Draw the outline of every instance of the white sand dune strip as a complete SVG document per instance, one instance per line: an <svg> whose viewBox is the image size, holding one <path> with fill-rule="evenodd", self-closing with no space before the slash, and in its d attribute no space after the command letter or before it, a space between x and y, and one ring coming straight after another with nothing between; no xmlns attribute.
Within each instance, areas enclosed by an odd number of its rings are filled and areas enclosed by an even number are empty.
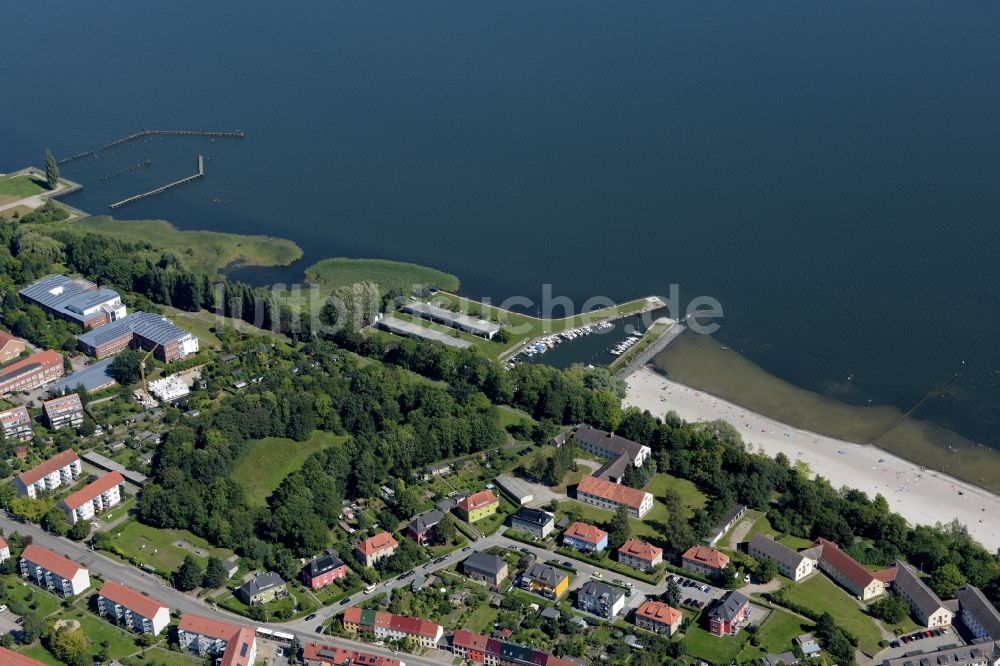
<svg viewBox="0 0 1000 666"><path fill-rule="evenodd" d="M1000 548L1000 496L942 473L923 468L879 448L851 443L789 426L714 396L668 379L647 368L643 368L628 378L627 405L636 406L660 417L672 410L685 420L694 422L720 420L731 423L754 450L762 449L771 457L782 451L790 460L806 462L812 472L828 479L834 487L847 486L862 490L872 497L878 492L887 498L892 509L902 515L912 524L932 524L957 519L966 525L972 535L991 551Z"/></svg>

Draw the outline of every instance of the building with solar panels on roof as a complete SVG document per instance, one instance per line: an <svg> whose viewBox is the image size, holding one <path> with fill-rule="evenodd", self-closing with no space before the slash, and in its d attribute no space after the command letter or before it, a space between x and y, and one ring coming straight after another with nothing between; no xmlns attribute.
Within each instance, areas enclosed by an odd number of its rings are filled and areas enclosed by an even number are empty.
<svg viewBox="0 0 1000 666"><path fill-rule="evenodd" d="M116 354L128 348L140 349L146 351L154 350L154 356L161 361L167 363L183 358L198 351L199 347L198 338L161 315L142 312L135 312L130 315L98 329L89 331L77 337L78 347L82 352L100 359Z"/></svg>
<svg viewBox="0 0 1000 666"><path fill-rule="evenodd" d="M37 305L51 315L76 323L86 330L100 327L125 317L128 313L118 292L97 285L82 278L72 279L63 275L49 275L22 289L18 293L26 303Z"/></svg>

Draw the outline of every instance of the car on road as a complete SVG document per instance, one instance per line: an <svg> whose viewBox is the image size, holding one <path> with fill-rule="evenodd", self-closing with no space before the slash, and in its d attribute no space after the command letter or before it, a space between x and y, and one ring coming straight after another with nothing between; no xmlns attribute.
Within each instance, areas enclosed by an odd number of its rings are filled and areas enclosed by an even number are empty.
<svg viewBox="0 0 1000 666"><path fill-rule="evenodd" d="M313 613L306 616L305 621L310 621L316 618L318 616L314 613Z"/></svg>
<svg viewBox="0 0 1000 666"><path fill-rule="evenodd" d="M351 599L350 597L346 597L340 601L340 605L346 605L350 603Z"/></svg>
<svg viewBox="0 0 1000 666"><path fill-rule="evenodd" d="M617 585L622 585L623 583L621 579L619 578L615 578L612 582Z"/></svg>
<svg viewBox="0 0 1000 666"><path fill-rule="evenodd" d="M316 632L321 634L324 633L325 629L324 625L321 624L316 627Z"/></svg>
<svg viewBox="0 0 1000 666"><path fill-rule="evenodd" d="M634 585L631 581L625 583L626 586L631 589L632 587L633 589Z"/></svg>
<svg viewBox="0 0 1000 666"><path fill-rule="evenodd" d="M372 584L365 588L364 593L366 594L370 594L376 590L377 588L377 584Z"/></svg>
<svg viewBox="0 0 1000 666"><path fill-rule="evenodd" d="M472 550L472 548L471 546L467 546L462 549L462 552L468 552Z"/></svg>
<svg viewBox="0 0 1000 666"><path fill-rule="evenodd" d="M599 571L593 571L590 575L594 578L601 579L603 578L603 574Z"/></svg>

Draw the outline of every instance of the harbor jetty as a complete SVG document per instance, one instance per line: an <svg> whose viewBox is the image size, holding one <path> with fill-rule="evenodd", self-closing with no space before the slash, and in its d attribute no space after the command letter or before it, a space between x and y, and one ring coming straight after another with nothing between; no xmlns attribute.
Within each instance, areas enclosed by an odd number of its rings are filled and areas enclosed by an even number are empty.
<svg viewBox="0 0 1000 666"><path fill-rule="evenodd" d="M95 155L99 153L148 136L181 136L204 137L237 138L244 138L243 130L231 131L181 130L140 130L140 131L116 140L97 148L58 160L58 164L64 164Z"/></svg>
<svg viewBox="0 0 1000 666"><path fill-rule="evenodd" d="M113 203L110 206L111 209L116 209L127 204L157 195L179 186L198 180L204 176L204 159L202 155L198 155L198 172L192 175L172 182L165 185L146 192L141 193Z"/></svg>
<svg viewBox="0 0 1000 666"><path fill-rule="evenodd" d="M652 360L655 355L662 351L686 329L682 321L675 321L665 318L661 318L646 332L646 336L655 335L659 330L658 337L643 348L634 352L630 359L619 357L616 361L625 361L625 365L619 369L616 362L612 364L611 369L615 372L615 376L620 379L625 379Z"/></svg>

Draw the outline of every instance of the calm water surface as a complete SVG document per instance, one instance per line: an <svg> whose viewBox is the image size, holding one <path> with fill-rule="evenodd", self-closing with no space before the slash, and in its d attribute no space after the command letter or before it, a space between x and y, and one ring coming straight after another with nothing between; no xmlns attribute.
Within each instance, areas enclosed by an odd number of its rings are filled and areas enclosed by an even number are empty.
<svg viewBox="0 0 1000 666"><path fill-rule="evenodd" d="M302 245L307 256L293 269L241 274L260 282L296 279L304 266L325 256L385 257L427 264L457 274L469 296L538 296L544 283L579 301L596 294L624 300L681 286L683 299L706 293L722 301L726 314L718 339L770 374L831 400L905 410L956 371L962 374L944 396L926 402L917 417L992 447L1000 447L1000 358L995 344L1000 154L1000 4L983 0L956 3L916 0L821 2L554 2L546 3L313 1L265 4L140 1L107 7L59 0L45 4L5 3L0 48L0 171L39 162L46 146L63 157L144 128L243 129L245 140L149 139L64 168L87 187L69 203L99 214L111 201L193 172L198 152L209 157L205 181L123 209L118 216L167 218L182 227L288 236ZM147 158L153 166L102 182L100 177Z"/></svg>

